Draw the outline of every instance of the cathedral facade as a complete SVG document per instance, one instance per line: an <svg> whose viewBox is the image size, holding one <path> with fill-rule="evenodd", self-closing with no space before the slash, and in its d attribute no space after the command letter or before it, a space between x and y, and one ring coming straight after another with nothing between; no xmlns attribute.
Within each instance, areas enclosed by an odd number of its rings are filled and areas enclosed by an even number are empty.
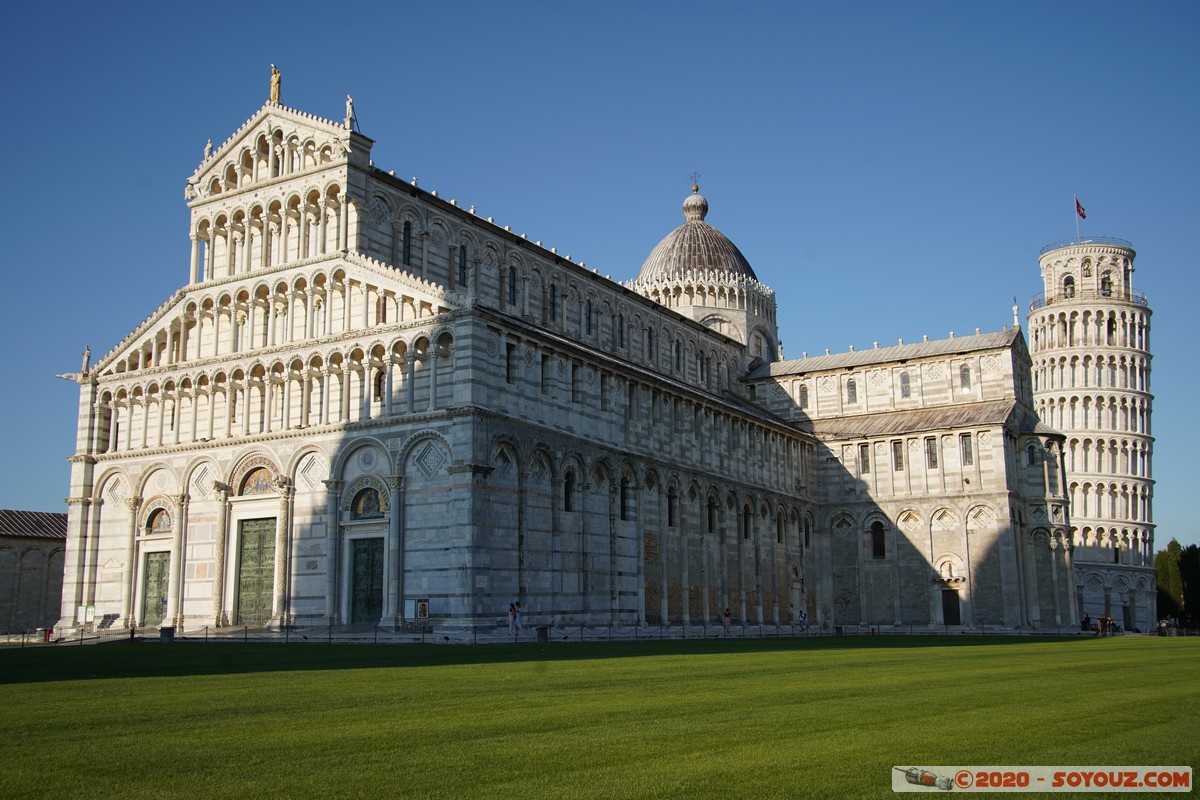
<svg viewBox="0 0 1200 800"><path fill-rule="evenodd" d="M192 251L187 282L110 351L72 376L80 391L60 632L86 628L350 625L448 629L503 625L510 603L521 602L530 625L713 625L728 612L742 623L1025 630L1078 626L1080 618L1062 435L1035 414L1030 354L1018 329L782 361L774 296L733 243L706 221L709 205L696 186L684 201L684 221L652 251L636 277L622 284L372 165L370 140L355 129L352 107L339 123L284 106L274 97L202 162L187 183Z"/></svg>

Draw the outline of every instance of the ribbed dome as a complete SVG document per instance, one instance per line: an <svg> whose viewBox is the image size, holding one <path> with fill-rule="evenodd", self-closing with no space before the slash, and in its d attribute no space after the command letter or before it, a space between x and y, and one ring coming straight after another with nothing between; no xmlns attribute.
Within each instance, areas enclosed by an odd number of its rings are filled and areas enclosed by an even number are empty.
<svg viewBox="0 0 1200 800"><path fill-rule="evenodd" d="M704 221L708 208L707 200L699 193L698 186L693 185L693 193L686 198L682 206L686 222L666 236L651 252L642 266L634 283L647 283L678 278L691 272L720 271L757 278L749 263L735 245L717 229Z"/></svg>

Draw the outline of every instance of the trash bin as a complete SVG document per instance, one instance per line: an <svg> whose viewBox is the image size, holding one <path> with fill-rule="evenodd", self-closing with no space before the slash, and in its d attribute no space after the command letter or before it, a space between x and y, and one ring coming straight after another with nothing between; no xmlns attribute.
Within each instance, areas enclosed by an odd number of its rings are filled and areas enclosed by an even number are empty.
<svg viewBox="0 0 1200 800"><path fill-rule="evenodd" d="M538 626L536 629L537 642L542 643L549 643L549 626Z"/></svg>
<svg viewBox="0 0 1200 800"><path fill-rule="evenodd" d="M160 642L165 643L172 643L175 635L175 627L160 627Z"/></svg>
<svg viewBox="0 0 1200 800"><path fill-rule="evenodd" d="M35 631L35 641L44 642L48 643L50 641L52 628L37 628Z"/></svg>
<svg viewBox="0 0 1200 800"><path fill-rule="evenodd" d="M835 625L835 636L843 636L843 626L839 625Z"/></svg>

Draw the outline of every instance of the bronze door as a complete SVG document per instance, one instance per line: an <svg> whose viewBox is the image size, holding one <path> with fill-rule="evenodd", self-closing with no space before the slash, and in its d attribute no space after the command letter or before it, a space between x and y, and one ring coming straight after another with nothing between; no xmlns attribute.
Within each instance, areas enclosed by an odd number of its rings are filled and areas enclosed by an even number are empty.
<svg viewBox="0 0 1200 800"><path fill-rule="evenodd" d="M169 552L146 553L143 577L143 598L141 618L143 626L157 626L161 624L165 615L168 588L170 557Z"/></svg>
<svg viewBox="0 0 1200 800"><path fill-rule="evenodd" d="M262 626L270 620L272 611L274 582L276 519L242 520L240 527L239 575L237 585L235 625Z"/></svg>
<svg viewBox="0 0 1200 800"><path fill-rule="evenodd" d="M382 538L351 540L351 566L352 574L351 597L351 624L378 623L382 615L383 601L383 567L384 558Z"/></svg>

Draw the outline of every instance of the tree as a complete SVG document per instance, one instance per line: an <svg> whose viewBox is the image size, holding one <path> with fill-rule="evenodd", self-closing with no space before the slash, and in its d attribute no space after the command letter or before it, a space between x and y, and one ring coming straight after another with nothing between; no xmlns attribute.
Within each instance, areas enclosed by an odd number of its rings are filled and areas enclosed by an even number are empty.
<svg viewBox="0 0 1200 800"><path fill-rule="evenodd" d="M1178 567L1181 587L1182 609L1181 617L1194 625L1200 618L1200 546L1193 544L1183 549L1180 555Z"/></svg>
<svg viewBox="0 0 1200 800"><path fill-rule="evenodd" d="M1176 539L1172 539L1165 549L1155 554L1154 564L1157 572L1158 618L1177 617L1182 613L1183 597L1180 570L1180 560L1182 553L1182 548Z"/></svg>

